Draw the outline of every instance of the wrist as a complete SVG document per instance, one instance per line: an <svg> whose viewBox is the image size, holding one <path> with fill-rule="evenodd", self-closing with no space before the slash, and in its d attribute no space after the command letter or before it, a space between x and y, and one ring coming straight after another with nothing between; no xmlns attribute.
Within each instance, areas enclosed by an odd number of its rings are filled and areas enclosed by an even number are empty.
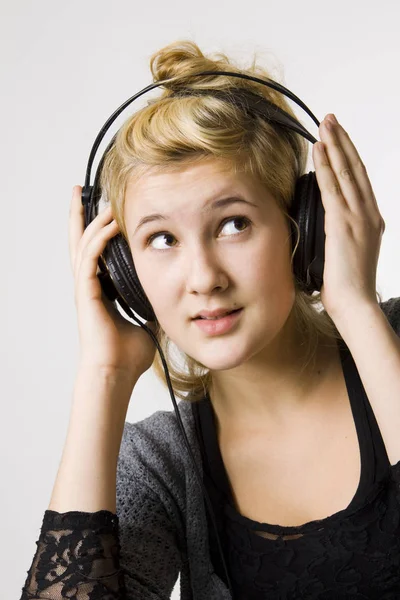
<svg viewBox="0 0 400 600"><path fill-rule="evenodd" d="M120 367L116 367L98 364L84 358L81 358L78 363L78 372L87 374L88 377L94 377L108 382L115 385L131 384L133 389L141 374L137 373L134 368Z"/></svg>

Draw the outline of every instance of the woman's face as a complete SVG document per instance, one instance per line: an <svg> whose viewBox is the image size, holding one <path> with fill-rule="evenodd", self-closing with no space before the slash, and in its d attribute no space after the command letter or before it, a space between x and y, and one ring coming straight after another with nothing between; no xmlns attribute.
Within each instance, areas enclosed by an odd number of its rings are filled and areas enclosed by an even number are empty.
<svg viewBox="0 0 400 600"><path fill-rule="evenodd" d="M291 265L291 243L289 227L275 200L258 180L242 173L234 174L223 159L207 158L201 162L183 166L179 171L160 173L148 172L137 181L128 185L126 193L125 215L128 240L139 279L162 328L170 339L183 351L211 370L231 369L255 356L274 339L285 323L293 306L295 294ZM200 329L193 318L200 310L213 310L221 307L232 309L243 307L233 327L223 334L209 335ZM246 202L234 201L212 208L214 202L233 197L240 198ZM155 213L164 217L140 225L141 219Z"/></svg>

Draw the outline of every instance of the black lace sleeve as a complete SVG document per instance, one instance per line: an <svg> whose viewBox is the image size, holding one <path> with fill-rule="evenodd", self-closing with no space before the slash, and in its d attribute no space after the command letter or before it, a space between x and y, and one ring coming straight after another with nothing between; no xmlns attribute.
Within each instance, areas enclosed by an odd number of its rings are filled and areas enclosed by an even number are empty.
<svg viewBox="0 0 400 600"><path fill-rule="evenodd" d="M94 512L69 511L62 513L50 510L45 511L36 551L23 588L20 600L60 600L66 598L73 600L166 600L170 598L181 568L183 559L187 560L183 526L179 510L170 489L176 484L176 478L171 478L171 483L165 484L168 445L154 442L149 425L126 422L119 453L116 482L116 513L105 510ZM160 448L167 454L160 456ZM154 458L157 447L159 454Z"/></svg>
<svg viewBox="0 0 400 600"><path fill-rule="evenodd" d="M93 513L74 511L64 513L48 510L45 513L35 555L23 588L20 600L29 600L44 599L59 600L66 598L73 600L126 600L126 593L123 573L119 566L120 547L118 530L119 524L118 515L104 509Z"/></svg>

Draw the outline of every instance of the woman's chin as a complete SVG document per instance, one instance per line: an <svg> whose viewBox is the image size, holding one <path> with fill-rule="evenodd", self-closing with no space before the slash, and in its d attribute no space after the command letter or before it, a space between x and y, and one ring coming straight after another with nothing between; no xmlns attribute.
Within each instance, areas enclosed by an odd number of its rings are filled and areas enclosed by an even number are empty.
<svg viewBox="0 0 400 600"><path fill-rule="evenodd" d="M233 369L243 364L246 359L242 351L240 355L232 353L232 348L227 348L225 353L221 349L213 351L209 349L205 357L200 354L194 355L196 356L191 355L195 360L206 368L212 371L223 371Z"/></svg>

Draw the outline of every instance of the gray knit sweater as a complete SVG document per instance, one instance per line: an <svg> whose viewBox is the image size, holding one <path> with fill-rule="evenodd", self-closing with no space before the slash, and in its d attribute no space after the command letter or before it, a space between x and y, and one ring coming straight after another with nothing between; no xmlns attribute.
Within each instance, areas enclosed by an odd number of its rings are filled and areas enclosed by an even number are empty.
<svg viewBox="0 0 400 600"><path fill-rule="evenodd" d="M76 512L61 513L47 510L44 515L38 546L22 592L21 600L44 598L56 600L66 597L78 600L168 600L180 572L181 600L232 600L225 583L215 574L210 558L205 502L174 411L156 411L141 422L125 424L117 468L117 515L106 510L94 513ZM202 474L201 455L196 436L191 406L187 401L179 401L178 406L185 430L199 469ZM392 298L381 305L382 309L396 332L400 333L400 298Z"/></svg>

